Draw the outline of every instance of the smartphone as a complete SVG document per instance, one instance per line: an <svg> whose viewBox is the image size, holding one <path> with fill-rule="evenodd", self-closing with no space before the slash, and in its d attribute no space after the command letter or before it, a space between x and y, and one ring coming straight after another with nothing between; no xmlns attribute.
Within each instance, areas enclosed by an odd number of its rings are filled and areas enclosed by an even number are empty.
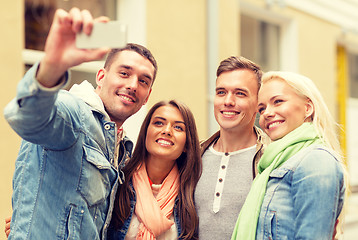
<svg viewBox="0 0 358 240"><path fill-rule="evenodd" d="M82 49L91 49L103 47L114 48L120 48L125 46L127 42L127 26L119 21L110 21L105 23L99 22L94 23L92 31L90 35L85 34L83 32L76 34L76 47Z"/></svg>

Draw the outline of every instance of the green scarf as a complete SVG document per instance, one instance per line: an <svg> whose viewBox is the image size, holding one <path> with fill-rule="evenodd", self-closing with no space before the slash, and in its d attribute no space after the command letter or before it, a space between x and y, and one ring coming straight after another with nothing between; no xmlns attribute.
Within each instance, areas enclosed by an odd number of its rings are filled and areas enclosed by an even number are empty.
<svg viewBox="0 0 358 240"><path fill-rule="evenodd" d="M259 174L257 176L254 180L252 186L238 217L231 239L233 240L237 239L242 240L254 240L256 236L256 231L258 219L263 199L266 192L266 188L270 173L281 165L287 160L301 150L313 144L317 144L322 143L314 127L311 123L303 123L303 124L282 138L271 143L266 149L259 162L258 167Z"/></svg>

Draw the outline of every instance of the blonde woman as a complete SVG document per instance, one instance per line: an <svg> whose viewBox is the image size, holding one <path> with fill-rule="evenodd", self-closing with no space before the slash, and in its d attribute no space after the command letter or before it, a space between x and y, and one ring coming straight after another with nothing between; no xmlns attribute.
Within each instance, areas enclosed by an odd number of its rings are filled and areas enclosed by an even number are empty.
<svg viewBox="0 0 358 240"><path fill-rule="evenodd" d="M260 160L258 168L260 173L255 179L249 194L241 211L233 234L232 239L316 239L332 239L335 223L342 209L345 190L344 169L341 158L339 144L336 134L336 125L317 88L310 79L295 73L283 72L269 72L264 74L258 98L258 110L260 114L260 126L273 141L268 147Z"/></svg>

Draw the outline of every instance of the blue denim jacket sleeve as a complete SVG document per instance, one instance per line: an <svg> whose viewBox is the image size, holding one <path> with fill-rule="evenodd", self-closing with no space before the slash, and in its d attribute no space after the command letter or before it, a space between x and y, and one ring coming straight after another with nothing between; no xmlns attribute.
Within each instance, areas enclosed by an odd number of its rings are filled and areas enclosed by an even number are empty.
<svg viewBox="0 0 358 240"><path fill-rule="evenodd" d="M295 221L295 239L331 239L333 232L335 222L342 208L343 202L344 191L343 172L341 167L335 158L327 151L321 149L312 151L304 157L292 176L292 184L293 208L296 216Z"/></svg>
<svg viewBox="0 0 358 240"><path fill-rule="evenodd" d="M73 144L76 140L77 135L76 130L73 126L74 122L80 122L72 119L80 116L80 112L76 117L76 111L70 111L67 106L71 106L75 107L74 104L66 104L66 102L73 102L70 96L62 98L61 101L56 101L59 94L59 89L65 84L50 89L46 89L39 84L35 78L36 73L38 66L38 62L26 73L24 77L18 85L16 98L11 101L5 108L4 113L6 119L10 125L23 139L33 143L38 144L53 150L63 149ZM66 73L66 83L68 78L68 73Z"/></svg>

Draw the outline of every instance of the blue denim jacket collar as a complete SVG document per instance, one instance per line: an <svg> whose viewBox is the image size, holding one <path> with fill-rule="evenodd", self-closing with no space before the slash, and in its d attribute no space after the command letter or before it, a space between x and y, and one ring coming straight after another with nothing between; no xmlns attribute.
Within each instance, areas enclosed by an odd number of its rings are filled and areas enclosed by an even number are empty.
<svg viewBox="0 0 358 240"><path fill-rule="evenodd" d="M85 102L91 107L92 111L96 111L103 115L105 121L110 121L110 117L109 116L105 110L103 103L101 99L97 93L95 93L95 90L92 84L89 83L89 82L85 80L79 84L74 84L69 91L72 94L77 97L81 99Z"/></svg>

